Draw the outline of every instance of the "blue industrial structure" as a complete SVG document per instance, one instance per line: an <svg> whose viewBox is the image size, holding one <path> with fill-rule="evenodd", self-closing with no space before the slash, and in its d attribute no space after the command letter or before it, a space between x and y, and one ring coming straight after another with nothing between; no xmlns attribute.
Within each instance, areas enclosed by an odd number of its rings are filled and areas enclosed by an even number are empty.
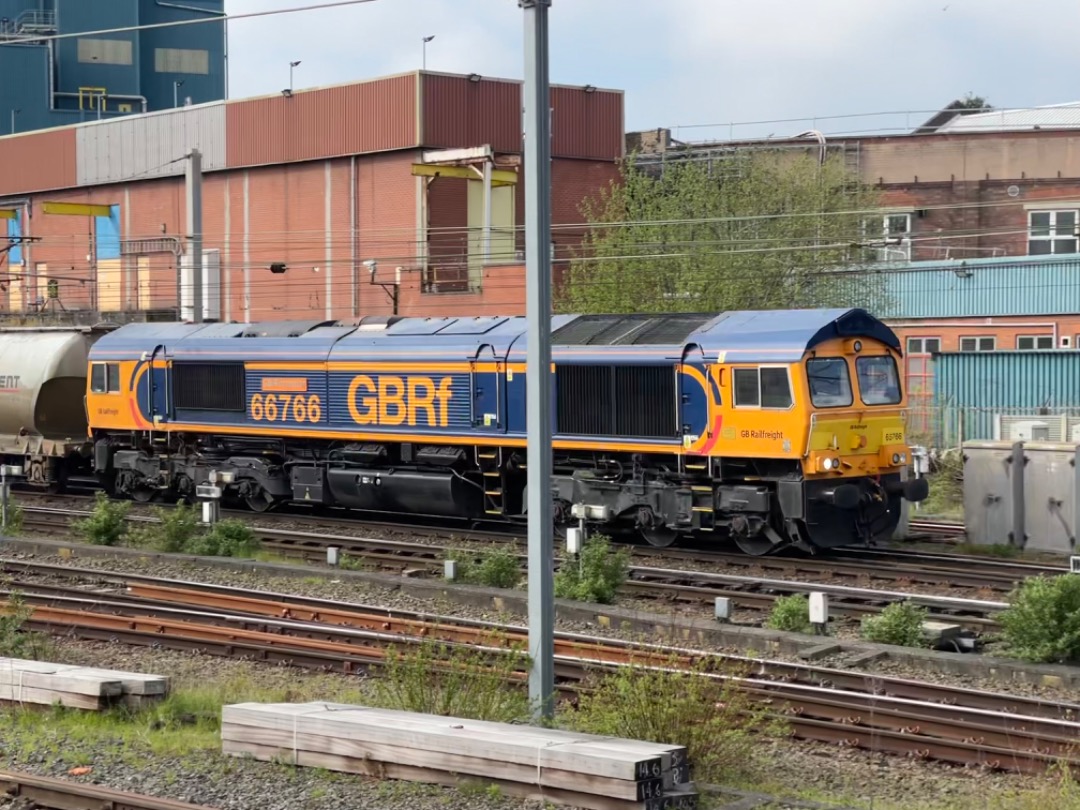
<svg viewBox="0 0 1080 810"><path fill-rule="evenodd" d="M194 104L223 99L227 94L225 0L0 0L0 69L9 79L0 90L0 133L21 132L173 107L189 98ZM88 33L195 20L213 20L166 27L95 34Z"/></svg>
<svg viewBox="0 0 1080 810"><path fill-rule="evenodd" d="M872 311L878 317L893 320L945 318L1061 315L1080 312L1080 253L1057 256L1008 257L942 261L913 262L866 271L853 271L849 300Z"/></svg>

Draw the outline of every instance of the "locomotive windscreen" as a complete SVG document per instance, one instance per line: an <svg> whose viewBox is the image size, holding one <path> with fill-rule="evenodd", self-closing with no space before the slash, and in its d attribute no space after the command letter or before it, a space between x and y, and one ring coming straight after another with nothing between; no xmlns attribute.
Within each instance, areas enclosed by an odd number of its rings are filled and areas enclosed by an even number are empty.
<svg viewBox="0 0 1080 810"><path fill-rule="evenodd" d="M678 422L675 373L673 366L604 366L556 365L557 411L557 430L559 434L645 438L670 438L678 435Z"/></svg>

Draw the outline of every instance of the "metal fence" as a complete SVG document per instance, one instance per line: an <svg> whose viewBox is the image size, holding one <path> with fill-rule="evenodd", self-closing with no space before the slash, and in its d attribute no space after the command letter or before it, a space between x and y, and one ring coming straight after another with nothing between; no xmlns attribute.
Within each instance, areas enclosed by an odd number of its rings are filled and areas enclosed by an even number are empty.
<svg viewBox="0 0 1080 810"><path fill-rule="evenodd" d="M925 406L917 405L909 409L907 417L907 435L910 444L942 449L959 446L966 441L1080 442L1080 407L1044 408L1000 408L939 404Z"/></svg>

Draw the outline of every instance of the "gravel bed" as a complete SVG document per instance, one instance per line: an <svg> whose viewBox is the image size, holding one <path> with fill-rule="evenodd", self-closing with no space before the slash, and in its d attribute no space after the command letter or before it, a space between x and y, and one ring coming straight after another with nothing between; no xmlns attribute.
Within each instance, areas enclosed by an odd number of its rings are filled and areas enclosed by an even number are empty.
<svg viewBox="0 0 1080 810"><path fill-rule="evenodd" d="M156 729L154 713L132 718L127 733L112 731L101 724L37 723L43 712L30 709L21 719L16 711L0 715L0 766L68 779L71 768L90 767L91 772L77 780L233 810L349 809L400 810L535 810L540 805L469 789L452 789L411 783L379 782L362 777L224 757L212 729L177 742L171 729ZM797 743L783 739L762 741L750 774L732 787L794 799L839 802L851 808L958 808L952 801L975 795L1001 794L1035 784L1032 779L938 765L821 744ZM339 700L362 703L366 682L364 677L307 673L287 668L180 652L107 643L64 640L58 643L51 658L59 662L171 675L175 691L208 688L227 702L249 700ZM777 801L774 809L799 806ZM27 733L27 721L38 725Z"/></svg>
<svg viewBox="0 0 1080 810"><path fill-rule="evenodd" d="M467 619L527 625L527 618L524 614L460 604L451 598L426 599L413 596L391 587L383 587L348 579L337 579L327 568L311 566L311 577L274 577L261 573L209 568L184 560L142 560L136 557L78 557L73 559L10 553L6 557L112 572L148 575L370 605L384 608L427 612ZM1023 696L1035 696L1050 700L1076 702L1078 697L1069 689L1015 681L1004 685L994 678L933 671L916 665L885 659L860 666L859 670L941 684L976 688L994 692L1004 691ZM560 630L632 641L642 641L642 633L558 618L556 627ZM681 605L672 607L650 602L636 607L643 613L661 620L672 616L686 618ZM709 652L739 655L748 654L738 648L678 639L668 643ZM814 663L822 666L848 669L845 655L817 659ZM768 659L807 663L795 655L769 652ZM835 637L845 634L832 629Z"/></svg>

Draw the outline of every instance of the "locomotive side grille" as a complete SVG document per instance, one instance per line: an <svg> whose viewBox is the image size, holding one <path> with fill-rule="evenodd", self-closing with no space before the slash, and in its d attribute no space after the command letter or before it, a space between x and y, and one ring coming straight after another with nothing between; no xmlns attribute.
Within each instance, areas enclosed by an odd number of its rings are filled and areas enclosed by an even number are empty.
<svg viewBox="0 0 1080 810"><path fill-rule="evenodd" d="M242 363L173 363L172 370L175 408L180 409L242 412L246 411L245 384L245 369Z"/></svg>
<svg viewBox="0 0 1080 810"><path fill-rule="evenodd" d="M613 411L611 376L611 368L599 366L556 366L557 405L557 431L564 434L587 435L610 435Z"/></svg>
<svg viewBox="0 0 1080 810"><path fill-rule="evenodd" d="M656 438L669 438L677 435L676 379L672 366L625 366L615 368L615 400L616 406L615 435L629 437Z"/></svg>
<svg viewBox="0 0 1080 810"><path fill-rule="evenodd" d="M642 438L673 438L678 434L675 373L672 366L625 366L621 367L558 365L556 369L557 398L556 403L557 432L566 435L612 436Z"/></svg>

